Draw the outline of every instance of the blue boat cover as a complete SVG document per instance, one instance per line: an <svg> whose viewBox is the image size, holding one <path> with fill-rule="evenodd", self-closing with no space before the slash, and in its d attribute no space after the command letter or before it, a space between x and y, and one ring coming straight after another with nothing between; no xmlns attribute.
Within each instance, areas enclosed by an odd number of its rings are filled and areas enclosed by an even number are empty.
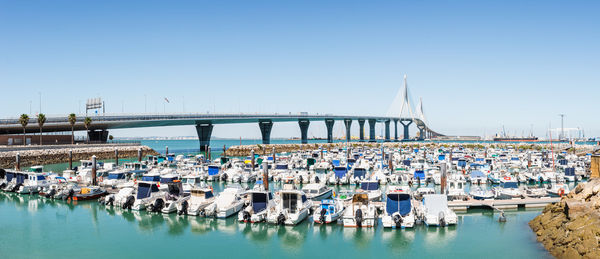
<svg viewBox="0 0 600 259"><path fill-rule="evenodd" d="M137 199L141 199L146 198L150 196L152 192L158 192L158 187L154 184L142 183L138 183Z"/></svg>
<svg viewBox="0 0 600 259"><path fill-rule="evenodd" d="M354 177L362 178L365 177L366 173L366 169L362 168L355 168L354 171Z"/></svg>
<svg viewBox="0 0 600 259"><path fill-rule="evenodd" d="M345 176L347 172L347 168L345 167L339 167L339 166L334 168L335 175L337 178L341 178Z"/></svg>
<svg viewBox="0 0 600 259"><path fill-rule="evenodd" d="M108 178L109 179L123 179L125 178L123 173L109 173Z"/></svg>
<svg viewBox="0 0 600 259"><path fill-rule="evenodd" d="M565 175L568 176L575 176L575 168L566 168L565 171Z"/></svg>
<svg viewBox="0 0 600 259"><path fill-rule="evenodd" d="M23 183L26 178L26 175L25 174L17 173L16 178L16 182L17 184L22 183Z"/></svg>
<svg viewBox="0 0 600 259"><path fill-rule="evenodd" d="M567 165L568 161L565 159L560 159L559 162L560 165Z"/></svg>
<svg viewBox="0 0 600 259"><path fill-rule="evenodd" d="M275 169L284 170L288 169L288 165L286 164L277 164L275 168Z"/></svg>
<svg viewBox="0 0 600 259"><path fill-rule="evenodd" d="M386 211L388 215L391 215L396 212L399 212L401 216L405 216L411 212L411 206L410 195L406 193L393 193L387 195L386 207Z"/></svg>
<svg viewBox="0 0 600 259"><path fill-rule="evenodd" d="M380 183L372 181L374 182L362 182L360 188L360 189L368 191L375 190L379 189L379 184Z"/></svg>
<svg viewBox="0 0 600 259"><path fill-rule="evenodd" d="M6 175L7 182L10 182L13 178L15 174L12 172L7 172Z"/></svg>
<svg viewBox="0 0 600 259"><path fill-rule="evenodd" d="M419 178L417 179L425 180L425 174L423 170L415 170L413 178L414 177L415 179Z"/></svg>
<svg viewBox="0 0 600 259"><path fill-rule="evenodd" d="M408 166L412 165L411 164L411 161L409 160L403 160L403 165Z"/></svg>
<svg viewBox="0 0 600 259"><path fill-rule="evenodd" d="M266 193L252 193L252 207L255 213L261 212L267 208L267 197Z"/></svg>
<svg viewBox="0 0 600 259"><path fill-rule="evenodd" d="M209 166L208 169L208 175L217 175L219 171L219 167L215 166Z"/></svg>
<svg viewBox="0 0 600 259"><path fill-rule="evenodd" d="M464 160L459 160L458 162L458 166L461 167L466 167L466 161Z"/></svg>
<svg viewBox="0 0 600 259"><path fill-rule="evenodd" d="M477 163L478 162L483 161L485 160L482 158L476 158Z"/></svg>
<svg viewBox="0 0 600 259"><path fill-rule="evenodd" d="M438 158L438 160L443 161L441 160L445 160L445 155L439 155Z"/></svg>
<svg viewBox="0 0 600 259"><path fill-rule="evenodd" d="M142 176L142 181L158 181L160 180L160 176L156 175L157 176Z"/></svg>
<svg viewBox="0 0 600 259"><path fill-rule="evenodd" d="M471 172L470 176L473 177L485 177L484 173L480 171L476 170L475 170Z"/></svg>
<svg viewBox="0 0 600 259"><path fill-rule="evenodd" d="M340 166L340 161L338 160L332 160L333 165L336 166Z"/></svg>

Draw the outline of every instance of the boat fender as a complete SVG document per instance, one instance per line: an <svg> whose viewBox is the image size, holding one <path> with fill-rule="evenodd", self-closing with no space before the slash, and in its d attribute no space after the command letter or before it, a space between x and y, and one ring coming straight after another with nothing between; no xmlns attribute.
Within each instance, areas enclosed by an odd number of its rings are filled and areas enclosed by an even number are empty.
<svg viewBox="0 0 600 259"><path fill-rule="evenodd" d="M360 208L355 211L355 216L356 226L358 227L362 227L363 214L361 209Z"/></svg>

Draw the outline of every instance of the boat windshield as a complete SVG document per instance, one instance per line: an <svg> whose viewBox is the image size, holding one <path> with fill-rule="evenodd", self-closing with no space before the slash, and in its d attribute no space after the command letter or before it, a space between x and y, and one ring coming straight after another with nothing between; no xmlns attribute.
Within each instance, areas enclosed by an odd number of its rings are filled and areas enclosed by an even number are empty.
<svg viewBox="0 0 600 259"><path fill-rule="evenodd" d="M284 170L288 169L288 165L286 164L277 164L275 168L275 169Z"/></svg>
<svg viewBox="0 0 600 259"><path fill-rule="evenodd" d="M518 188L517 182L506 182L502 183L501 187L506 188L514 188L514 189Z"/></svg>
<svg viewBox="0 0 600 259"><path fill-rule="evenodd" d="M108 175L108 179L122 179L126 178L124 176L124 174L120 173L116 173L114 174L110 174Z"/></svg>
<svg viewBox="0 0 600 259"><path fill-rule="evenodd" d="M151 193L153 192L157 192L159 191L157 186L154 184L143 183L139 183L138 186L137 199L141 199L145 198L150 197Z"/></svg>
<svg viewBox="0 0 600 259"><path fill-rule="evenodd" d="M357 177L361 178L365 176L366 174L366 169L362 168L355 168L354 171L354 177Z"/></svg>
<svg viewBox="0 0 600 259"><path fill-rule="evenodd" d="M361 187L360 189L368 191L378 190L379 188L379 183L377 182L363 182L362 184L361 182Z"/></svg>
<svg viewBox="0 0 600 259"><path fill-rule="evenodd" d="M261 212L267 208L267 194L265 193L252 193L252 208L255 213Z"/></svg>
<svg viewBox="0 0 600 259"><path fill-rule="evenodd" d="M160 177L158 176L142 176L142 181L159 181L160 179Z"/></svg>
<svg viewBox="0 0 600 259"><path fill-rule="evenodd" d="M283 193L282 196L283 203L283 207L284 209L288 209L290 213L295 213L297 209L298 197L299 196L295 193Z"/></svg>
<svg viewBox="0 0 600 259"><path fill-rule="evenodd" d="M393 193L387 195L386 207L386 211L388 215L391 215L396 212L399 212L401 216L405 216L411 212L411 204L410 195L405 193Z"/></svg>

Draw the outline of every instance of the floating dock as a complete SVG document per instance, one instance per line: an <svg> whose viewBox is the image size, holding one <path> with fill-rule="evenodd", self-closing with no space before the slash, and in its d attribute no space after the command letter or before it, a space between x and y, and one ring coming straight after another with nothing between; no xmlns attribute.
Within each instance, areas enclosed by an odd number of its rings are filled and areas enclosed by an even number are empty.
<svg viewBox="0 0 600 259"><path fill-rule="evenodd" d="M529 208L539 208L544 207L549 204L559 202L561 198L559 197L543 197L539 198L524 198L502 199L492 199L482 200L470 199L466 201L458 200L448 202L449 208L455 211L465 211L472 207L486 207L500 209L516 209L520 207Z"/></svg>

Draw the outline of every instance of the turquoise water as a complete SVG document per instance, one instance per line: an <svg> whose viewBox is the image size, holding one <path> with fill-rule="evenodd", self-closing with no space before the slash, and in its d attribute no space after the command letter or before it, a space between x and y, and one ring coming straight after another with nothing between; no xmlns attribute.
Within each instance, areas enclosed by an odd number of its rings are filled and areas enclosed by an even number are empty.
<svg viewBox="0 0 600 259"><path fill-rule="evenodd" d="M384 258L404 256L416 257L473 258L544 258L549 256L542 246L535 241L535 236L526 223L541 212L537 210L507 212L507 223L497 222L498 215L486 210L476 210L466 214L459 214L458 226L442 229L419 226L412 230L356 229L333 225L324 226L314 225L306 221L295 227L282 227L263 224L239 224L235 217L224 220L171 215L153 214L107 209L94 202L81 202L74 204L61 201L50 201L39 197L0 193L0 258L23 258L42 257L47 258L76 257L80 258L125 257L141 257L150 258L191 256L216 258L233 257L255 258L264 257L308 258L312 257L357 258Z"/></svg>
<svg viewBox="0 0 600 259"><path fill-rule="evenodd" d="M0 192L0 258L30 258L34 257L55 258L73 257L82 258L130 257L159 258L169 257L252 258L309 258L313 257L356 258L422 257L445 258L547 258L551 257L536 240L527 223L542 211L538 209L510 211L506 212L507 222L499 224L498 215L489 210L471 210L467 213L460 214L457 226L442 228L419 226L409 230L386 230L379 225L376 229L345 228L339 225L315 226L307 220L295 227L283 227L264 224L239 224L235 216L224 220L218 219L156 214L107 209L94 202L69 203L62 201L51 201L37 196L19 195ZM142 141L143 145L148 145L160 152L164 152L164 147L169 145L169 151L179 153L197 153L198 142L193 140L170 140L166 141ZM216 140L211 143L216 146L239 144L239 140ZM62 170L67 164L47 165L46 169ZM214 183L215 191L222 190L223 184ZM242 144L255 144L261 141L256 139L256 143L244 140ZM295 141L278 140L282 143L295 143Z"/></svg>

